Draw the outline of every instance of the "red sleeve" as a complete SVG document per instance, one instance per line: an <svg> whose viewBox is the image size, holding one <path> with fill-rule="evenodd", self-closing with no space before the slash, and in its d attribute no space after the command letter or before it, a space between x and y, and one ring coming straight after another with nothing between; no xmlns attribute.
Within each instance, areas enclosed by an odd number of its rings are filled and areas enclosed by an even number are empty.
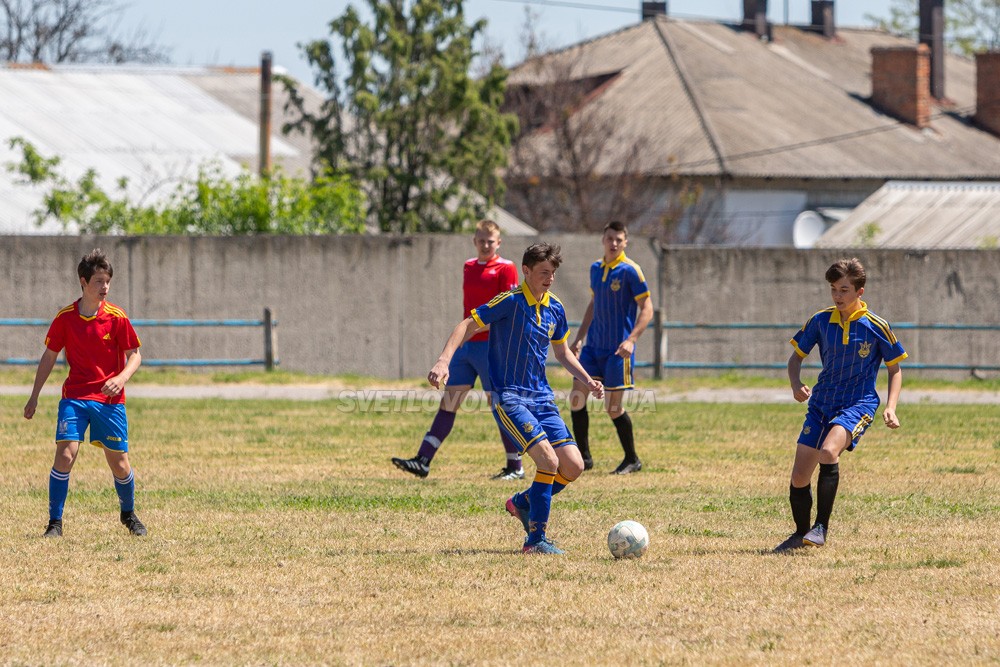
<svg viewBox="0 0 1000 667"><path fill-rule="evenodd" d="M120 350L125 351L138 348L142 345L130 321L126 318L119 318L116 336L116 342Z"/></svg>
<svg viewBox="0 0 1000 667"><path fill-rule="evenodd" d="M517 287L520 283L516 266L512 263L505 265L503 271L500 273L501 277L500 292L505 291Z"/></svg>
<svg viewBox="0 0 1000 667"><path fill-rule="evenodd" d="M62 316L57 316L52 322L46 335L45 344L47 348L55 352L61 351L65 346L65 329Z"/></svg>

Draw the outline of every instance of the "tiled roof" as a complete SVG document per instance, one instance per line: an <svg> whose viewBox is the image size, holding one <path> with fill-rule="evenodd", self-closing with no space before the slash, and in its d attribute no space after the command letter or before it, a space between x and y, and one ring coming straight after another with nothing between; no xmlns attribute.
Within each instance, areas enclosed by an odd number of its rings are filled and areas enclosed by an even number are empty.
<svg viewBox="0 0 1000 667"><path fill-rule="evenodd" d="M968 120L975 107L975 65L971 60L952 55L946 57L946 94L955 105L936 109L930 129L918 130L876 110L867 101L871 94L871 47L912 45L911 41L873 30L841 29L834 41L797 27L774 26L774 42L767 43L733 25L659 17L520 64L511 74L511 84L536 84L557 72L572 71L574 78L619 71L613 82L588 102L587 109L615 118L615 141L624 147L640 141L646 148L645 173L725 176L747 178L883 179L1000 179L1000 139L974 127ZM624 161L609 150L597 171L612 176ZM537 131L525 139L543 146L553 139L550 132Z"/></svg>

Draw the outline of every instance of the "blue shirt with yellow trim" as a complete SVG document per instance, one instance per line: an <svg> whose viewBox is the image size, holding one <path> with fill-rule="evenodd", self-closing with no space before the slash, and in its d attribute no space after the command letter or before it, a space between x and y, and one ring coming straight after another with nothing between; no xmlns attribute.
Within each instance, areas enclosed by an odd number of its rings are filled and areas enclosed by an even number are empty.
<svg viewBox="0 0 1000 667"><path fill-rule="evenodd" d="M549 291L538 302L524 283L517 288L499 294L489 302L471 311L471 316L481 326L490 325L488 349L489 376L494 392L515 391L525 396L549 400L554 398L546 377L545 370L549 344L564 344L570 333L564 307L556 296Z"/></svg>
<svg viewBox="0 0 1000 667"><path fill-rule="evenodd" d="M590 272L590 286L594 301L592 321L586 335L586 344L599 349L614 350L631 334L635 325L638 302L651 294L640 267L623 253L610 262L600 260L592 264Z"/></svg>
<svg viewBox="0 0 1000 667"><path fill-rule="evenodd" d="M812 392L809 404L824 411L835 411L863 400L879 401L876 389L876 379L882 361L888 365L897 364L908 356L896 338L888 322L868 310L866 302L861 301L861 307L844 322L835 306L814 314L790 341L798 355L803 358L818 344L823 366Z"/></svg>

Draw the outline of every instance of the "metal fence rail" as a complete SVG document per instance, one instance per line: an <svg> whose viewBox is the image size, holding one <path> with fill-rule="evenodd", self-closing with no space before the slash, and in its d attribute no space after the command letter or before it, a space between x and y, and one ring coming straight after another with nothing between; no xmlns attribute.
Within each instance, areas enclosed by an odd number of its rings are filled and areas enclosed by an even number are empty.
<svg viewBox="0 0 1000 667"><path fill-rule="evenodd" d="M210 319L206 320L184 319L131 319L132 325L138 328L147 327L261 327L263 331L263 358L143 359L143 364L149 366L203 367L214 366L262 366L269 371L279 364L277 350L276 329L278 322L273 316L270 308L264 308L262 319ZM32 326L45 327L50 324L51 320L32 318L0 318L0 326ZM16 358L0 359L0 365L36 365L39 359ZM57 363L65 363L62 359Z"/></svg>

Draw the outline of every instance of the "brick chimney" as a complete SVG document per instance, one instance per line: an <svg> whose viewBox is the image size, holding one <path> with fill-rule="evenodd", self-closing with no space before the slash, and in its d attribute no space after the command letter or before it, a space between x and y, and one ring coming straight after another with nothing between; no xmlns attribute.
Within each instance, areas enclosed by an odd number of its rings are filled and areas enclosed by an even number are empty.
<svg viewBox="0 0 1000 667"><path fill-rule="evenodd" d="M834 0L812 0L811 6L812 10L811 30L820 33L826 38L831 39L835 37Z"/></svg>
<svg viewBox="0 0 1000 667"><path fill-rule="evenodd" d="M744 30L753 31L760 38L764 38L769 36L769 26L767 20L767 0L743 0L743 6L744 10L742 26Z"/></svg>
<svg viewBox="0 0 1000 667"><path fill-rule="evenodd" d="M641 20L643 21L654 18L657 16L668 14L668 4L667 0L660 1L643 1L641 4Z"/></svg>
<svg viewBox="0 0 1000 667"><path fill-rule="evenodd" d="M973 119L976 125L1000 138L1000 51L976 53L976 72L977 106L976 113Z"/></svg>
<svg viewBox="0 0 1000 667"><path fill-rule="evenodd" d="M872 93L871 102L873 106L905 122L920 128L928 127L930 123L931 105L929 83L930 49L923 44L912 47L878 47L871 49L872 57Z"/></svg>
<svg viewBox="0 0 1000 667"><path fill-rule="evenodd" d="M944 13L944 0L919 0L919 43L928 46L930 50L930 95L938 100L945 100L945 81L944 60L945 56L944 37L945 22Z"/></svg>

